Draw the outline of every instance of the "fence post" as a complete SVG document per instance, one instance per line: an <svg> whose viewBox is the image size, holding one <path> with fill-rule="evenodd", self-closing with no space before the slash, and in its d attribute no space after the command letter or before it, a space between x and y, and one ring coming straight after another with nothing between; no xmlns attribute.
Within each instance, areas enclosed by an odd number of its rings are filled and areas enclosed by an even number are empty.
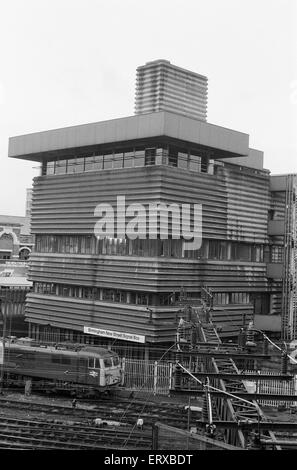
<svg viewBox="0 0 297 470"><path fill-rule="evenodd" d="M297 375L294 375L293 384L293 391L294 395L297 395Z"/></svg>
<svg viewBox="0 0 297 470"><path fill-rule="evenodd" d="M173 387L173 365L171 361L169 364L169 395L170 397L170 393Z"/></svg>
<svg viewBox="0 0 297 470"><path fill-rule="evenodd" d="M158 363L156 360L154 363L154 377L153 390L153 394L156 395L157 389L158 370Z"/></svg>
<svg viewBox="0 0 297 470"><path fill-rule="evenodd" d="M159 429L157 424L155 423L153 423L152 428L152 450L158 450L159 433Z"/></svg>
<svg viewBox="0 0 297 470"><path fill-rule="evenodd" d="M121 386L124 386L125 378L125 356L122 360L122 368L121 366L122 373L121 382Z"/></svg>

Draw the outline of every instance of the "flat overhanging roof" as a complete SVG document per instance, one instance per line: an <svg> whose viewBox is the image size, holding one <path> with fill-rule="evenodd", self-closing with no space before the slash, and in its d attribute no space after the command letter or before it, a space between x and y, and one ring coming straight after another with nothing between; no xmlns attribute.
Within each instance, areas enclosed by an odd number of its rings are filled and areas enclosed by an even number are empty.
<svg viewBox="0 0 297 470"><path fill-rule="evenodd" d="M9 157L35 161L51 159L56 155L68 154L72 149L89 150L95 147L126 142L132 142L161 137L166 137L181 142L186 142L213 151L215 158L225 158L245 156L249 155L249 135L222 127L176 114L163 111L149 114L143 114L122 118L62 128L13 137L9 138Z"/></svg>

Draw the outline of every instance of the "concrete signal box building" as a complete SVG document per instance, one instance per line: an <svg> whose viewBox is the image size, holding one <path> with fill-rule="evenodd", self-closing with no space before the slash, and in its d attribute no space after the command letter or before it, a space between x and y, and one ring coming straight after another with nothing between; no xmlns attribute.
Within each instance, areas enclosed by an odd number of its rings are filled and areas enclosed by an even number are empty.
<svg viewBox="0 0 297 470"><path fill-rule="evenodd" d="M9 138L9 157L41 162L41 175L34 180L31 220L32 231L35 236L35 251L31 254L29 279L33 282L33 292L27 296L26 319L30 326L30 335L38 339L85 341L97 344L137 345L145 351L155 344L169 345L174 341L181 308L178 302L182 291L195 306L205 286L212 292L214 319L225 337L235 337L243 323L255 317L263 317L262 326L280 331L281 323L283 280L284 271L271 268L272 263L283 263L283 242L282 223L274 223L274 236L271 220L284 221L287 188L284 181L271 183L269 171L263 168L263 152L249 148L249 135L176 113L162 110L119 119L53 130ZM116 217L118 211L117 200L118 196L125 197L125 209L136 203L148 210L150 204L202 205L202 246L194 250L185 249L187 240L174 237L171 223L167 239L162 236L160 217L156 221L154 235L132 239L124 235L117 225L113 236L96 238L94 230L99 217L96 207L100 204L109 204L114 210L113 216L109 213L106 220Z"/></svg>

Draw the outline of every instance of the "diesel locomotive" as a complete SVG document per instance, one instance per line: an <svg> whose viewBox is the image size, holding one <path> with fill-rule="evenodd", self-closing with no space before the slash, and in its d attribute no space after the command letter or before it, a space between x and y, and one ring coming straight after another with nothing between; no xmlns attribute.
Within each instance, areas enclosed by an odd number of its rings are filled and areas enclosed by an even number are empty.
<svg viewBox="0 0 297 470"><path fill-rule="evenodd" d="M87 390L91 390L99 392L108 391L120 384L121 380L121 373L120 360L117 354L110 350L99 347L80 344L71 344L63 343L53 344L39 343L29 338L22 338L5 340L4 348L0 338L0 364L4 369L5 376L11 379L16 378L18 381L28 379L32 379L33 384L38 383L59 389Z"/></svg>

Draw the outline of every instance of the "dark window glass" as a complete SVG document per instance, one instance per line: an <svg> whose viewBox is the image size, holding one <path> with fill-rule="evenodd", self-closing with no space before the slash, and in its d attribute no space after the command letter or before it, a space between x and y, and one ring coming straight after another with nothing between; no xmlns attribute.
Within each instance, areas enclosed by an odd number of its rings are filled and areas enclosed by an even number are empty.
<svg viewBox="0 0 297 470"><path fill-rule="evenodd" d="M95 367L96 369L100 369L100 362L99 358L95 358Z"/></svg>
<svg viewBox="0 0 297 470"><path fill-rule="evenodd" d="M88 360L88 368L95 368L95 358L91 357L89 357Z"/></svg>
<svg viewBox="0 0 297 470"><path fill-rule="evenodd" d="M254 305L254 313L260 315L265 315L270 314L270 295L265 293L261 294L253 294L252 297Z"/></svg>
<svg viewBox="0 0 297 470"><path fill-rule="evenodd" d="M238 259L241 260L246 261L250 261L251 259L251 246L246 244L239 244L238 249Z"/></svg>
<svg viewBox="0 0 297 470"><path fill-rule="evenodd" d="M117 356L113 356L113 362L114 366L118 366L120 363L119 357Z"/></svg>
<svg viewBox="0 0 297 470"><path fill-rule="evenodd" d="M113 363L112 365L112 359L110 356L109 358L105 358L104 361L104 365L106 368L111 367L112 367Z"/></svg>
<svg viewBox="0 0 297 470"><path fill-rule="evenodd" d="M151 165L155 165L156 161L156 148L148 148L150 149L145 149L145 166Z"/></svg>
<svg viewBox="0 0 297 470"><path fill-rule="evenodd" d="M209 259L219 259L220 249L220 244L218 241L214 240L210 240L209 243Z"/></svg>
<svg viewBox="0 0 297 470"><path fill-rule="evenodd" d="M208 172L208 158L206 157L202 157L201 160L201 172Z"/></svg>
<svg viewBox="0 0 297 470"><path fill-rule="evenodd" d="M173 147L169 147L168 165L171 166L177 167L178 165L178 151L177 149Z"/></svg>

